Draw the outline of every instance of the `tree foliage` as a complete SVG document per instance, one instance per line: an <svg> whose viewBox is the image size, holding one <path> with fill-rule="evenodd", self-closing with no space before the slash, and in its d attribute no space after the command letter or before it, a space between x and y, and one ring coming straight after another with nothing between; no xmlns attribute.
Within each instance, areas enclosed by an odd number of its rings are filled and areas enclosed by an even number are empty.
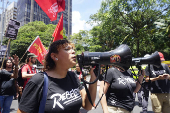
<svg viewBox="0 0 170 113"><path fill-rule="evenodd" d="M170 1L168 0L115 0L106 0L102 2L100 10L95 14L90 16L91 20L89 23L93 22L98 23L98 26L93 28L91 31L92 34L91 34L94 39L96 39L100 40L98 44L102 46L103 45L104 45L106 50L108 50L114 48L119 45L123 43L128 44L130 47L135 58L136 57L143 56L147 53L151 53L160 48L159 48L155 46L159 43L155 42L157 32L159 35L159 39L164 40L168 37L162 36L160 38L160 34L165 35L163 32L159 32L161 28L156 27L155 22L159 20L160 19L165 19L169 16L170 12Z"/></svg>
<svg viewBox="0 0 170 113"><path fill-rule="evenodd" d="M27 49L37 36L39 36L42 42L46 49L48 49L49 46L52 41L53 40L52 35L56 27L56 25L50 24L47 25L41 21L36 21L23 25L25 26L20 27L18 32L17 39L15 40L11 40L10 49L10 55L17 54L19 57L20 58L23 56ZM63 34L64 34L63 38L66 38L65 32L65 28ZM23 63L26 57L26 54L22 60ZM7 40L9 39L5 39L4 43L7 44Z"/></svg>
<svg viewBox="0 0 170 113"><path fill-rule="evenodd" d="M75 44L76 52L76 54L80 54L84 51L88 51L89 43L90 42L89 35L87 30L80 30L80 32L79 33L75 33L72 35L70 40Z"/></svg>

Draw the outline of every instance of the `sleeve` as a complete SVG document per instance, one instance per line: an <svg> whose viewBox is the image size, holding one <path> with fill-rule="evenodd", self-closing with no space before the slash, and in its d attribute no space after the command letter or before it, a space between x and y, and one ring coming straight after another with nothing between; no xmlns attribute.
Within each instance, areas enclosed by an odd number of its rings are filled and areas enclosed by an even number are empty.
<svg viewBox="0 0 170 113"><path fill-rule="evenodd" d="M112 74L113 69L111 68L110 67L107 71L107 76L105 73L106 78L105 76L106 79L104 81L108 82L110 85L113 80L113 72Z"/></svg>
<svg viewBox="0 0 170 113"><path fill-rule="evenodd" d="M22 67L21 74L23 72L27 72L28 68L26 65Z"/></svg>
<svg viewBox="0 0 170 113"><path fill-rule="evenodd" d="M27 83L22 95L21 100L19 104L19 109L25 112L30 113L38 113L40 100L42 91L42 87L43 79L42 81L40 78L41 77L33 77L27 82L29 83ZM39 80L39 81L41 80L42 82L36 82L34 81L37 81L33 79L37 79L38 80L37 78L39 78ZM35 74L34 76L36 76Z"/></svg>
<svg viewBox="0 0 170 113"><path fill-rule="evenodd" d="M170 74L170 70L167 64L163 64L164 66L162 67L165 67L166 73Z"/></svg>

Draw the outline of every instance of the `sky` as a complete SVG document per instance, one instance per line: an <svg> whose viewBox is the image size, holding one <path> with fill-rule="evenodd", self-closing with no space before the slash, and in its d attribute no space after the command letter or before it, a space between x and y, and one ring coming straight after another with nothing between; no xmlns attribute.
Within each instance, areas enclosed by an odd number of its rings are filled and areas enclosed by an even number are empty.
<svg viewBox="0 0 170 113"><path fill-rule="evenodd" d="M93 27L92 26L86 23L86 22L90 20L90 15L97 13L97 12L100 8L100 7L102 0L72 0L72 34L74 33L78 33L80 29L81 30L89 30ZM17 2L17 0L4 0L6 4L6 1L13 2L13 1ZM2 3L0 0L0 7L2 7ZM0 14L2 11L2 9L0 9Z"/></svg>
<svg viewBox="0 0 170 113"><path fill-rule="evenodd" d="M72 0L72 12L73 10L72 15L72 34L74 33L78 33L80 29L81 30L89 30L93 27L92 26L86 23L86 22L90 20L90 15L97 13L97 12L100 8L101 2L103 0Z"/></svg>

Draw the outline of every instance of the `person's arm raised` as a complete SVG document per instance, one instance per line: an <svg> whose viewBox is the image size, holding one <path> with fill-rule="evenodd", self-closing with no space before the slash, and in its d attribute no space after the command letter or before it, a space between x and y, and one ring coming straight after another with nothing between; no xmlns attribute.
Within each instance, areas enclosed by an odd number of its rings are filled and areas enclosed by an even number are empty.
<svg viewBox="0 0 170 113"><path fill-rule="evenodd" d="M16 54L12 56L14 57L13 62L15 66L14 73L13 72L14 77L12 77L16 79L18 76L18 70L19 66L18 68L19 60L19 58Z"/></svg>
<svg viewBox="0 0 170 113"><path fill-rule="evenodd" d="M80 92L82 99L82 107L87 110L91 110L92 108L92 106L87 96L87 94L85 90L86 89L82 89ZM97 86L97 82L93 83L95 84L90 84L89 87L89 92L91 96L92 102L93 104L95 102L96 96ZM94 69L95 68L91 68L90 73L91 77L90 82L93 82L96 78L96 77L93 71Z"/></svg>

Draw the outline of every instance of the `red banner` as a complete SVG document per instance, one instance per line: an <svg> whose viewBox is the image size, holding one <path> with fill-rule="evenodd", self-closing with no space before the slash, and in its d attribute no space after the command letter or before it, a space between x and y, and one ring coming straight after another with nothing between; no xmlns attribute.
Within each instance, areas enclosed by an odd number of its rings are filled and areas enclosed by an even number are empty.
<svg viewBox="0 0 170 113"><path fill-rule="evenodd" d="M53 42L58 40L63 39L63 14L62 14L58 23L55 30L54 31L53 35L52 36L54 37Z"/></svg>
<svg viewBox="0 0 170 113"><path fill-rule="evenodd" d="M34 53L37 57L38 55L37 60L42 64L44 63L41 61L43 61L45 56L47 53L47 51L43 45L38 35L29 47L28 47L27 51L31 52L29 53Z"/></svg>
<svg viewBox="0 0 170 113"><path fill-rule="evenodd" d="M56 20L57 18L57 13L58 13L65 10L65 0L35 0L37 3L41 8L47 15L50 19L52 21Z"/></svg>

